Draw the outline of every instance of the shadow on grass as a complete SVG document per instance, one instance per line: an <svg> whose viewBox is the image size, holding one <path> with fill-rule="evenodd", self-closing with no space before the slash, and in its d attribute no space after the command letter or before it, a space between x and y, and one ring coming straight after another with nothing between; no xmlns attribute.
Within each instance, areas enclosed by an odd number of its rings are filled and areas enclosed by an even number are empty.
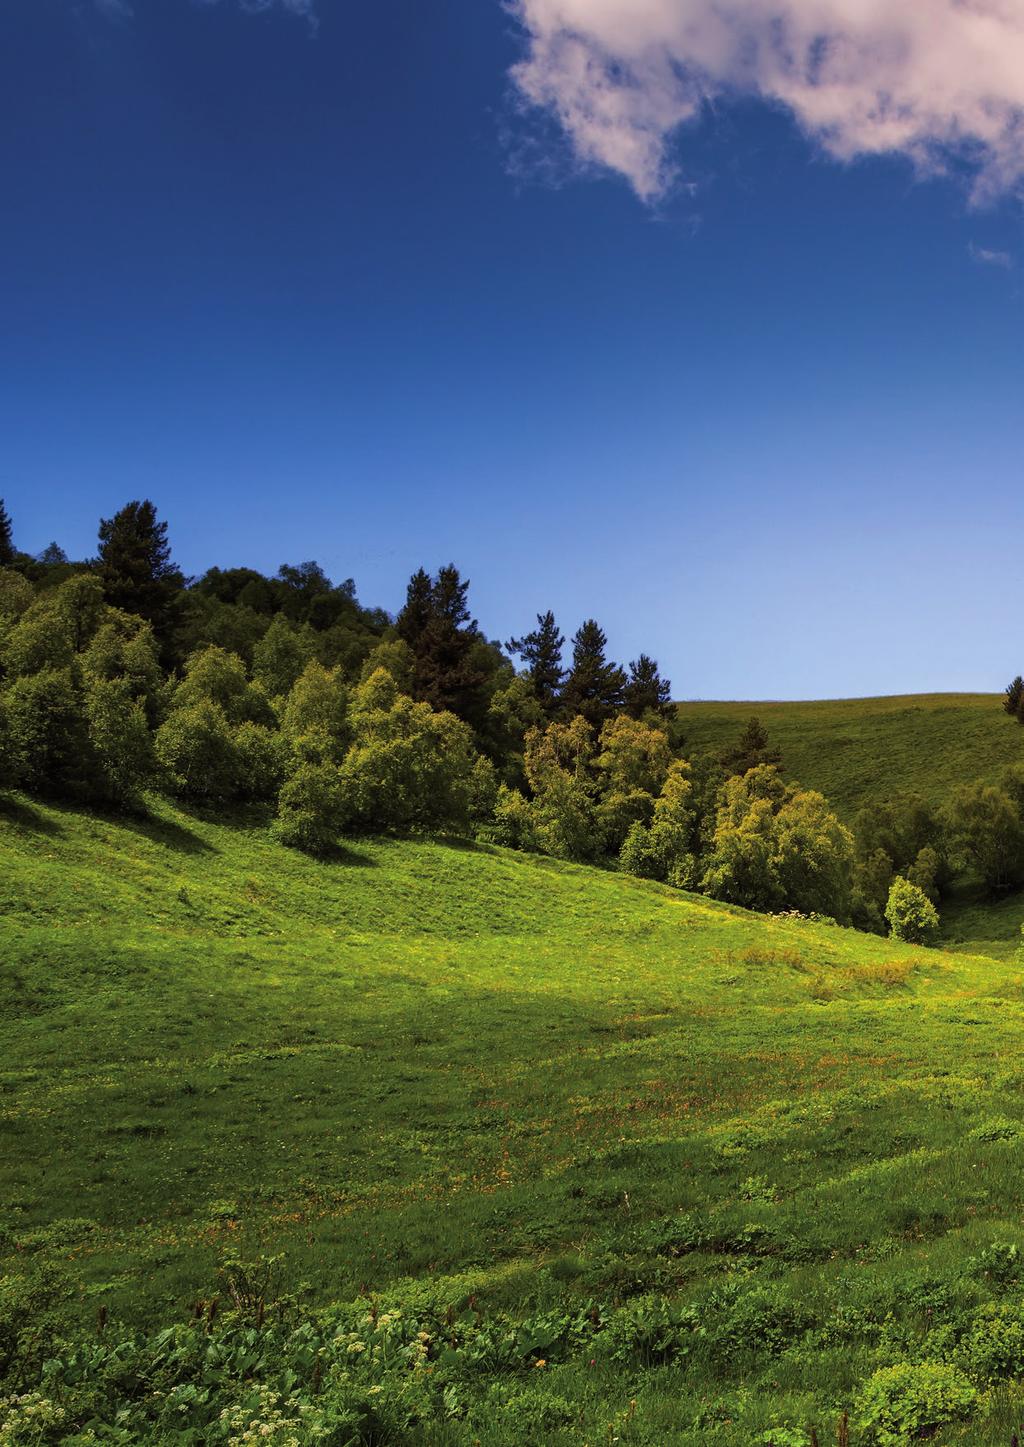
<svg viewBox="0 0 1024 1447"><path fill-rule="evenodd" d="M287 850L290 854L311 864L329 866L341 866L349 868L378 868L378 860L371 855L349 845L340 843L323 853L315 856L296 850ZM286 846L279 845L283 850Z"/></svg>
<svg viewBox="0 0 1024 1447"><path fill-rule="evenodd" d="M219 852L215 847L176 821L157 815L140 816L118 815L116 821L120 827L140 835L154 843L182 853L194 855L211 855Z"/></svg>
<svg viewBox="0 0 1024 1447"><path fill-rule="evenodd" d="M20 829L53 837L61 836L64 831L55 821L41 813L22 799L0 794L0 818Z"/></svg>

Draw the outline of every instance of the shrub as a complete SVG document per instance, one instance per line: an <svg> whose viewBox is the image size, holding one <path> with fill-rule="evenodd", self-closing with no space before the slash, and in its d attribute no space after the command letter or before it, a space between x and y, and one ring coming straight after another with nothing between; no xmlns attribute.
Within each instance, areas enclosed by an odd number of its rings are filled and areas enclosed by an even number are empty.
<svg viewBox="0 0 1024 1447"><path fill-rule="evenodd" d="M961 1343L957 1355L962 1366L973 1377L989 1383L1002 1379L1020 1376L1024 1371L1024 1314L1019 1306L992 1306L981 1309L975 1317L970 1330Z"/></svg>
<svg viewBox="0 0 1024 1447"><path fill-rule="evenodd" d="M631 825L623 843L619 856L620 866L625 873L642 878L664 880L667 872L665 862L658 849L650 827L638 821Z"/></svg>
<svg viewBox="0 0 1024 1447"><path fill-rule="evenodd" d="M275 832L283 844L316 855L326 854L336 846L338 836L345 823L344 793L339 768L328 762L315 763L308 762L300 764L283 786L280 792Z"/></svg>
<svg viewBox="0 0 1024 1447"><path fill-rule="evenodd" d="M287 741L281 734L258 724L246 721L234 732L234 742L237 753L239 791L244 797L255 800L267 800L275 797L287 772L290 752Z"/></svg>
<svg viewBox="0 0 1024 1447"><path fill-rule="evenodd" d="M497 844L516 849L529 851L535 849L537 844L531 805L519 791L500 784L487 837Z"/></svg>
<svg viewBox="0 0 1024 1447"><path fill-rule="evenodd" d="M341 765L341 776L346 815L352 824L368 830L391 829L401 831L419 828L465 829L469 819L477 758L469 726L450 712L439 711L399 693L391 675L381 669L354 690L350 714L353 742Z"/></svg>
<svg viewBox="0 0 1024 1447"><path fill-rule="evenodd" d="M314 660L306 666L289 694L282 718L282 730L292 739L312 734L329 741L330 759L337 763L341 763L350 735L348 716L348 692L339 669L328 670Z"/></svg>
<svg viewBox="0 0 1024 1447"><path fill-rule="evenodd" d="M171 790L184 797L211 800L224 800L237 797L241 781L241 763L233 734L222 708L214 702L204 699L188 707L176 708L157 732L155 743L157 758L166 772Z"/></svg>
<svg viewBox="0 0 1024 1447"><path fill-rule="evenodd" d="M922 889L905 878L897 876L890 889L885 915L893 938L909 943L922 944L931 940L939 928L939 917L937 911Z"/></svg>
<svg viewBox="0 0 1024 1447"><path fill-rule="evenodd" d="M865 1434L865 1440L881 1447L900 1447L912 1439L932 1433L941 1426L963 1419L969 1415L977 1399L976 1389L959 1368L943 1362L927 1362L919 1364L901 1363L878 1370L870 1377L860 1392L856 1408L857 1424Z"/></svg>
<svg viewBox="0 0 1024 1447"><path fill-rule="evenodd" d="M88 724L82 690L73 668L44 669L31 676L17 679L7 692L5 701L9 749L18 782L31 792L75 798L87 798L91 792L94 761L88 734Z"/></svg>
<svg viewBox="0 0 1024 1447"><path fill-rule="evenodd" d="M948 824L954 860L963 868L975 871L989 889L994 891L1012 888L1024 880L1024 825L1017 802L1005 789L979 782L961 787L954 795L948 811Z"/></svg>
<svg viewBox="0 0 1024 1447"><path fill-rule="evenodd" d="M89 686L86 697L89 739L96 760L95 793L109 803L129 809L140 808L142 792L155 776L156 756L143 705L134 698L130 682L124 678L96 678Z"/></svg>
<svg viewBox="0 0 1024 1447"><path fill-rule="evenodd" d="M843 922L850 917L854 854L853 836L830 811L822 795L785 785L774 768L762 764L742 777L731 777L721 790L712 851L702 881L702 888L714 897L755 909L770 910L794 908L806 914L821 912Z"/></svg>
<svg viewBox="0 0 1024 1447"><path fill-rule="evenodd" d="M185 665L185 677L175 690L174 709L185 709L208 701L220 707L229 724L238 725L246 720L267 725L276 722L263 691L249 684L244 662L238 655L216 646L212 645L192 654Z"/></svg>

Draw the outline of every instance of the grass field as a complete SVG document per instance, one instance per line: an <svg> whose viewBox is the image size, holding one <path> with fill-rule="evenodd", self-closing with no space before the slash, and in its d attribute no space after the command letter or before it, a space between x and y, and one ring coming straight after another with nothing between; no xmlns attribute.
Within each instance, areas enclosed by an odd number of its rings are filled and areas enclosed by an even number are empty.
<svg viewBox="0 0 1024 1447"><path fill-rule="evenodd" d="M1024 1316L1017 1304L1024 1254L1024 977L1011 962L907 948L841 929L751 915L618 875L500 851L431 843L368 842L321 866L272 844L258 820L228 828L160 806L152 823L131 825L11 800L1 811L1 1266L15 1284L51 1267L72 1287L65 1318L94 1342L50 1367L45 1389L71 1413L57 1436L1 1440L204 1442L249 1440L211 1424L209 1386L216 1331L181 1325L179 1375L168 1389L166 1339L152 1337L222 1291L226 1256L279 1255L280 1290L298 1296L284 1325L250 1324L234 1368L218 1367L218 1401L249 1403L260 1381L300 1397L321 1372L294 1344L316 1332L325 1371L348 1392L420 1393L403 1429L298 1442L798 1444L836 1442L849 1409L854 1443L885 1440L866 1427L865 1383L892 1365L947 1362L971 1400L933 1441L1007 1445L1024 1411ZM115 1375L94 1341L101 1307L107 1335L142 1330ZM339 1323L371 1344L358 1362L329 1366L346 1338ZM100 1435L70 1435L84 1399ZM402 1310L385 1342L379 1312ZM120 1403L130 1427L106 1421Z"/></svg>

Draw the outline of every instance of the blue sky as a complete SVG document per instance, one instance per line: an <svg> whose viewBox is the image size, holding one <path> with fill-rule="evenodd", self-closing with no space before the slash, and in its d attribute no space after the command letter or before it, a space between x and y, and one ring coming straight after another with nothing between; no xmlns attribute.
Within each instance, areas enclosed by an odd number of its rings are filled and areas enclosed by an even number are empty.
<svg viewBox="0 0 1024 1447"><path fill-rule="evenodd" d="M97 520L137 495L155 499L185 570L244 563L266 569L315 557L335 578L354 577L362 600L396 609L411 570L455 560L472 581L473 609L490 636L507 638L551 606L567 634L587 615L599 617L618 657L654 652L681 697L801 697L999 687L1024 664L1017 620L1024 446L1020 178L1005 139L991 137L939 173L943 125L918 74L901 74L919 121L888 156L862 123L830 112L817 130L818 99L766 70L751 80L702 55L702 98L665 92L661 71L632 76L626 110L603 74L593 94L571 90L557 28L575 0L526 0L516 13L491 0L390 0L244 5L228 0L7 0L0 23L0 176L3 182L0 481L21 547L36 552L54 538L73 556L93 552ZM673 42L656 35L643 56L664 52L677 76ZM963 93L953 119L971 124L973 94ZM594 0L592 13L613 19L617 0ZM935 54L920 69L938 94ZM523 92L560 111L523 108ZM619 39L590 37L606 57Z"/></svg>

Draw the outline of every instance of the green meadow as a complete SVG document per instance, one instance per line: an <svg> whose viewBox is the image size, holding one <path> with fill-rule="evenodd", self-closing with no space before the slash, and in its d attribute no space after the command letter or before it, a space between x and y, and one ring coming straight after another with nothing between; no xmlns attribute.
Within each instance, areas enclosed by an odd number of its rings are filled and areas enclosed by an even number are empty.
<svg viewBox="0 0 1024 1447"><path fill-rule="evenodd" d="M23 1373L0 1442L592 1444L772 1444L931 1442L1008 1445L1024 1414L1024 1054L1024 967L1010 959L918 949L821 923L759 916L618 874L480 846L363 840L321 864L273 844L259 815L218 822L159 803L146 823L117 821L12 798L1 808L0 1357ZM801 762L783 727L759 704L795 775Z"/></svg>

